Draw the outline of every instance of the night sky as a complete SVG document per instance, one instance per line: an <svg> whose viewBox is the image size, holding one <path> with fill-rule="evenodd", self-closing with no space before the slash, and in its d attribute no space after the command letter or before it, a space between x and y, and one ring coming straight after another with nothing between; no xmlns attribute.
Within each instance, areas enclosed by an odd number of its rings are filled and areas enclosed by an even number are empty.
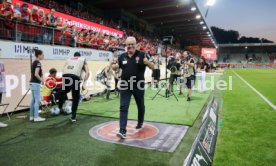
<svg viewBox="0 0 276 166"><path fill-rule="evenodd" d="M276 42L276 0L216 0L215 5L210 8L209 13L206 19L206 21L209 27L214 26L225 29L230 30L230 29L239 31L241 36L254 37L265 38L272 41ZM207 8L205 5L208 0L196 0L197 3L203 15L205 15Z"/></svg>

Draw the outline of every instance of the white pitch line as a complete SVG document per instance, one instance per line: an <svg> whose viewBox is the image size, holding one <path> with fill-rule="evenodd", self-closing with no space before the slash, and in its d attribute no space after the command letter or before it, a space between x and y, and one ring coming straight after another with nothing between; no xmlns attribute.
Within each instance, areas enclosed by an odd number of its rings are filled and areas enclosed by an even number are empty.
<svg viewBox="0 0 276 166"><path fill-rule="evenodd" d="M264 96L257 90L245 80L238 74L234 71L231 69L232 72L234 72L234 74L238 77L248 86L256 93L267 103L275 110L276 110L276 106Z"/></svg>

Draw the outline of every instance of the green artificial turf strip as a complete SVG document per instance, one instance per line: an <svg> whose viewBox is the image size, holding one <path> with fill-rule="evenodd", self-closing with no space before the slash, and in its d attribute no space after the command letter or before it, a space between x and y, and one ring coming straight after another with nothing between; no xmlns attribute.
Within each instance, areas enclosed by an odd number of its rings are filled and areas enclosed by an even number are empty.
<svg viewBox="0 0 276 166"><path fill-rule="evenodd" d="M69 116L64 116L50 117L44 122L36 123L30 122L26 119L15 119L17 114L13 115L12 120L8 122L9 126L6 128L0 128L0 165L10 166L11 165L15 166L18 165L39 165L43 166L53 165L57 166L62 165L73 166L77 165L88 166L105 166L109 165L116 166L153 166L182 166L185 158L188 154L199 129L201 124L201 120L204 112L202 112L196 121L193 127L189 128L185 136L174 153L161 152L157 151L109 143L100 141L93 138L88 133L91 128L99 124L115 120L115 119L83 115L77 115L78 121L72 125L68 120ZM0 122L4 120L4 118L0 118Z"/></svg>
<svg viewBox="0 0 276 166"><path fill-rule="evenodd" d="M193 126L188 130L180 144L174 153L161 152L128 146L109 143L96 140L90 137L89 133L89 129L99 124L116 120L115 119L83 115L77 115L78 121L74 124L69 123L68 116L49 117L45 122L37 123L29 122L28 120L14 119L19 114L14 114L11 121L7 122L10 125L6 128L0 128L0 165L42 165L54 165L56 166L61 165L104 166L108 165L119 166L141 166L139 165L150 166L154 165L163 166L182 166L184 160L188 154L202 122L201 121L204 112L201 112L198 117ZM0 121L6 120L6 117L0 117Z"/></svg>
<svg viewBox="0 0 276 166"><path fill-rule="evenodd" d="M168 99L158 96L152 101L153 96L157 93L157 90L153 90L149 88L145 91L145 108L146 106L145 119L147 121L158 122L174 124L178 124L192 126L195 120L202 109L207 99L210 95L211 91L207 91L203 93L193 92L192 102L187 102L186 94L186 90L183 89L184 95L179 96L178 91L174 91L179 101L178 101L172 96ZM111 96L113 99L108 101L101 97L97 97L88 102L82 103L79 107L78 113L81 114L101 116L106 117L119 118L119 103L120 105L119 97ZM132 97L129 110L128 118L131 119L137 120L137 107L134 98ZM214 80L217 81L219 78L219 76L214 76ZM164 95L166 90L162 90L160 94ZM207 79L211 79L211 76L208 76Z"/></svg>
<svg viewBox="0 0 276 166"><path fill-rule="evenodd" d="M275 105L276 105L276 69L235 69L236 72L242 77L250 84L262 94L267 98Z"/></svg>
<svg viewBox="0 0 276 166"><path fill-rule="evenodd" d="M231 76L233 77L233 91L226 91L224 95L224 103L222 111L220 113L220 118L221 126L217 143L214 162L215 166L239 165L243 166L246 165L250 166L259 165L275 165L276 159L276 133L275 126L276 112L254 92L236 76L233 72L228 70L226 77ZM255 74L255 78L252 74L255 70L248 70L248 76L253 80L260 81L255 85L271 81L269 76L274 77L271 73L266 78L266 80L259 79L260 74ZM271 92L276 90L269 87L265 87ZM247 78L247 73L243 72L242 75ZM263 91L261 87L257 90ZM239 74L242 73L238 69Z"/></svg>

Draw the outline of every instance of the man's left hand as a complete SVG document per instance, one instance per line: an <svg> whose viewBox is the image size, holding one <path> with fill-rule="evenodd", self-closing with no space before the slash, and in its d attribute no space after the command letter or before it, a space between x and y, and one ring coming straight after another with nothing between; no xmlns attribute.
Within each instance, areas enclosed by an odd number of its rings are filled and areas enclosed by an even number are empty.
<svg viewBox="0 0 276 166"><path fill-rule="evenodd" d="M148 65L149 64L149 60L145 57L143 60L145 65Z"/></svg>

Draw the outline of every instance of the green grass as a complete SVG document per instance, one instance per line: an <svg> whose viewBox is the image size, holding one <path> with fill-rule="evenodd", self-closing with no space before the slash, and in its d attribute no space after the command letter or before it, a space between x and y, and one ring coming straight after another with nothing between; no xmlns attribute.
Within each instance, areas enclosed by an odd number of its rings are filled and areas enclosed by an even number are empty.
<svg viewBox="0 0 276 166"><path fill-rule="evenodd" d="M248 82L261 93L267 98L275 105L276 105L276 69L236 69L235 71Z"/></svg>
<svg viewBox="0 0 276 166"><path fill-rule="evenodd" d="M46 122L40 123L32 123L25 120L21 120L13 118L8 122L9 127L0 129L0 165L10 166L23 165L74 165L105 166L107 165L122 166L126 165L137 166L143 165L148 166L179 166L183 165L183 161L187 155L196 136L201 123L202 111L193 125L188 131L174 153L160 152L99 141L90 137L88 132L90 128L102 123L115 120L96 116L78 115L78 120L76 124L69 124L68 117L62 116L48 118ZM266 166L275 165L276 161L276 133L275 126L276 112L235 75L230 69L224 77L233 76L233 90L215 94L219 99L224 101L222 109L220 113L220 130L215 154L214 163L215 166L248 166ZM275 70L247 70L234 69L238 73L264 95L272 101L276 101L274 96L273 98L274 86L268 82L273 81ZM259 79L260 73L267 72L271 73L267 76L265 81ZM265 86L257 87L260 83ZM259 74L251 75L255 71ZM1 122L5 118L0 118ZM269 98L269 94L272 94Z"/></svg>
<svg viewBox="0 0 276 166"><path fill-rule="evenodd" d="M26 119L15 119L16 114L13 116L11 121L8 122L9 126L6 128L0 128L0 165L10 166L23 165L53 165L57 166L61 165L104 166L110 165L115 166L141 166L182 166L185 158L188 154L190 150L201 124L203 113L198 112L194 115L198 117L193 120L193 126L189 128L185 136L177 148L175 152L171 153L150 150L122 145L115 144L99 141L92 138L89 134L89 129L99 124L115 120L114 119L88 115L82 115L78 114L78 121L74 124L69 123L68 116L49 117L45 122L39 123L34 123L30 122ZM158 97L159 103L168 102L164 98ZM200 98L196 97L203 94L195 94L194 101L195 102ZM186 101L176 103L183 105L187 105ZM173 110L179 107L174 105L169 109ZM146 117L150 116L150 111L147 109ZM106 104L107 107L115 107L114 105ZM0 117L0 121L4 121L5 117ZM202 95L209 96L209 92ZM174 101L174 99L170 97L169 101ZM91 108L96 106L90 103ZM184 109L183 114L187 113ZM157 116L161 118L160 114L155 116ZM159 104L157 108L161 108ZM151 93L148 97L151 97ZM135 110L131 112L137 112Z"/></svg>
<svg viewBox="0 0 276 166"><path fill-rule="evenodd" d="M156 90L149 90L151 89L145 91L145 103L146 107L145 120L147 121L168 123L188 125L191 127L200 112L211 92L201 93L193 93L193 102L187 102L186 100L187 98L183 95L179 96L178 92L174 92L179 100L178 102L172 95L169 99L164 98L158 95L154 101L152 98L157 92ZM108 101L102 97L98 97L94 98L91 102L86 102L80 105L78 113L82 114L91 115L101 116L106 117L119 118L119 103L120 105L119 97L111 96L113 99ZM137 107L134 98L132 97L129 110L129 116L128 114L129 119L137 120ZM166 91L161 91L160 94L164 95Z"/></svg>
<svg viewBox="0 0 276 166"><path fill-rule="evenodd" d="M39 165L43 166L49 165L53 165L57 166L62 165L66 165L71 166L75 165L90 166L105 166L109 165L116 166L142 166L182 166L185 156L187 155L196 136L201 123L202 112L194 124L194 126L189 129L182 141L174 153L161 152L128 146L109 143L96 140L89 136L89 129L99 124L111 121L115 119L83 115L78 115L78 121L74 124L69 123L68 117L60 116L48 118L47 121L40 123L29 122L26 118L25 120L15 119L15 114L12 119L9 123L8 121L9 127L5 128L1 128L0 141L0 165L7 166L28 165L32 166ZM1 122L4 118L0 118Z"/></svg>
<svg viewBox="0 0 276 166"><path fill-rule="evenodd" d="M217 144L217 148L215 154L214 165L221 166L246 165L250 166L259 165L266 166L275 165L276 161L276 133L275 126L276 112L254 92L245 84L229 69L225 77L232 76L233 78L233 91L226 91L224 95L224 103L223 108L220 113L220 118L221 126ZM275 90L275 69L235 69L235 71L265 96L272 101L276 101Z"/></svg>
<svg viewBox="0 0 276 166"><path fill-rule="evenodd" d="M172 96L168 99L158 96L153 101L152 99L155 95L157 93L157 89L153 90L149 87L145 92L145 104L146 108L145 119L147 121L158 122L172 124L178 124L183 125L192 126L206 102L207 99L210 95L211 91L207 91L203 93L199 93L195 91L192 98L193 102L186 102L186 90L183 90L184 95L179 96L175 86L175 94L179 100L178 101ZM107 101L102 97L95 97L92 101L83 103L79 107L78 113L88 115L102 116L103 117L119 118L119 103L120 105L119 97L112 96L112 100ZM133 96L130 104L128 118L130 119L137 120L137 107ZM219 78L219 76L212 76L208 75L205 80L211 80L211 76L216 82ZM165 94L165 90L162 90L160 94L163 95Z"/></svg>

